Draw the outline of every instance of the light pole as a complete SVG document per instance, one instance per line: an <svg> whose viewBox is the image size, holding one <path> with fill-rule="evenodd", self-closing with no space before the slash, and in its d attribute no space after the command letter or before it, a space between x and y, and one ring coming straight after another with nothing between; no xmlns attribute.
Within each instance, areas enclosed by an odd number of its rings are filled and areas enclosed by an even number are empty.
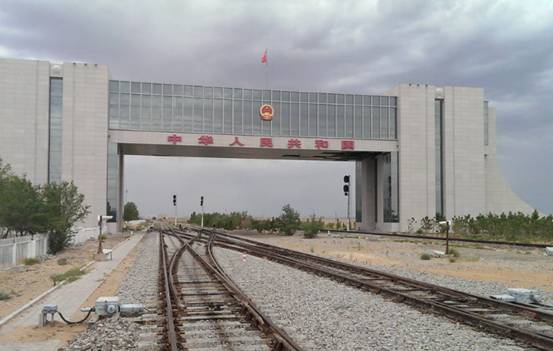
<svg viewBox="0 0 553 351"><path fill-rule="evenodd" d="M347 231L350 231L351 227L350 216L350 175L345 175L344 178L344 183L343 188L344 194L347 198Z"/></svg>
<svg viewBox="0 0 553 351"><path fill-rule="evenodd" d="M200 204L201 206L201 226L203 229L204 225L204 196L201 196Z"/></svg>

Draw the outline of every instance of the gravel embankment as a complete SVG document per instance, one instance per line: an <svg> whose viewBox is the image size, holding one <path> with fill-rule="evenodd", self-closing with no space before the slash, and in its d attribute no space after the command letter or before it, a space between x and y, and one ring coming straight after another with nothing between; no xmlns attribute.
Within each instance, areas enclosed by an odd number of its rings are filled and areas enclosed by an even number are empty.
<svg viewBox="0 0 553 351"><path fill-rule="evenodd" d="M225 249L216 249L216 255L225 270L272 319L298 341L310 340L304 347L310 350L398 350L402 349L417 350L489 350L513 351L525 349L511 340L498 338L490 334L483 333L441 317L422 313L408 306L384 300L381 296L368 293L316 276L278 264L250 256L243 262L242 255Z"/></svg>
<svg viewBox="0 0 553 351"><path fill-rule="evenodd" d="M139 244L139 252L133 265L129 270L119 289L118 295L121 303L140 303L145 304L156 295L159 258L158 243L159 238L157 234L149 233ZM65 350L74 351L94 350L99 351L119 351L136 350L138 346L139 336L142 332L138 324L127 318L112 317L92 323L88 329L73 340Z"/></svg>

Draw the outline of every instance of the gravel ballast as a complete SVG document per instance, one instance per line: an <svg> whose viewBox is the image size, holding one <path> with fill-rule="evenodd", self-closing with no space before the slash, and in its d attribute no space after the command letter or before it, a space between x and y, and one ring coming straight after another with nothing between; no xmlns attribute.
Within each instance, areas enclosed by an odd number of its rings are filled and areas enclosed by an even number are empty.
<svg viewBox="0 0 553 351"><path fill-rule="evenodd" d="M246 256L245 262L242 254L223 249L217 248L215 254L225 270L258 305L266 313L307 349L314 350L397 350L401 349L418 350L524 350L525 348L508 339L499 338L491 334L487 334L438 316L422 313L411 307L384 299L380 296L359 290L285 266L251 256Z"/></svg>
<svg viewBox="0 0 553 351"><path fill-rule="evenodd" d="M136 303L147 304L156 295L157 287L159 256L159 234L147 233L140 243L139 252L132 267L130 268L119 289L118 295L121 303ZM65 350L72 351L88 350L109 351L137 350L139 337L142 332L139 325L133 322L131 318L112 317L94 322L87 330L75 338Z"/></svg>

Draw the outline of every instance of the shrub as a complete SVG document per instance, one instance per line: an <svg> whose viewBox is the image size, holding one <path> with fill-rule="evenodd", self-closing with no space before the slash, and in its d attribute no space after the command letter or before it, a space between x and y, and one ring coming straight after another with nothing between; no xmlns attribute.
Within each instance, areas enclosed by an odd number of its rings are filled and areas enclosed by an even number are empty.
<svg viewBox="0 0 553 351"><path fill-rule="evenodd" d="M310 219L303 223L302 224L302 228L304 232L304 237L307 238L314 238L319 232L319 231L323 229L324 225L322 219L316 219L315 215L313 215Z"/></svg>
<svg viewBox="0 0 553 351"><path fill-rule="evenodd" d="M431 255L426 253L423 253L420 257L421 260L431 260Z"/></svg>
<svg viewBox="0 0 553 351"><path fill-rule="evenodd" d="M299 213L295 210L288 204L283 207L281 216L277 218L280 232L284 234L289 236L293 235L300 226L301 222Z"/></svg>
<svg viewBox="0 0 553 351"><path fill-rule="evenodd" d="M67 258L61 258L57 260L57 264L60 265L67 265L68 263L68 262Z"/></svg>
<svg viewBox="0 0 553 351"><path fill-rule="evenodd" d="M75 267L63 273L59 274L52 275L50 278L51 278L55 286L58 282L67 281L65 282L70 282L74 281L78 279L83 275L85 274L85 272L77 267Z"/></svg>
<svg viewBox="0 0 553 351"><path fill-rule="evenodd" d="M456 258L460 257L460 252L457 250L453 248L449 249L449 255L451 255L451 256Z"/></svg>
<svg viewBox="0 0 553 351"><path fill-rule="evenodd" d="M37 264L41 261L40 260L36 258L26 258L23 260L23 264L27 266Z"/></svg>
<svg viewBox="0 0 553 351"><path fill-rule="evenodd" d="M11 295L8 293L1 291L0 292L0 301L7 300L11 298Z"/></svg>

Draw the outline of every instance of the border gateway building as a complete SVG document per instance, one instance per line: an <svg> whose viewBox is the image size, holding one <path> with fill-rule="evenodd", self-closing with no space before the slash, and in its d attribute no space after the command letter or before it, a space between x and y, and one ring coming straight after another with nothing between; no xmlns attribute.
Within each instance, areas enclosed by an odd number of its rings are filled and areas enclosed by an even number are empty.
<svg viewBox="0 0 553 351"><path fill-rule="evenodd" d="M97 214L113 213L121 222L124 154L143 155L318 160L350 160L356 162L356 218L360 229L386 231L407 231L410 218L434 217L438 214L450 218L460 215L514 211L530 212L532 208L516 196L504 181L496 161L495 108L489 107L482 88L402 84L381 95L366 95L194 86L189 85L112 80L107 65L80 63L56 63L32 60L0 59L0 158L36 184L66 180L75 181L92 212L84 225L94 227ZM260 107L264 104L270 105L260 112Z"/></svg>

